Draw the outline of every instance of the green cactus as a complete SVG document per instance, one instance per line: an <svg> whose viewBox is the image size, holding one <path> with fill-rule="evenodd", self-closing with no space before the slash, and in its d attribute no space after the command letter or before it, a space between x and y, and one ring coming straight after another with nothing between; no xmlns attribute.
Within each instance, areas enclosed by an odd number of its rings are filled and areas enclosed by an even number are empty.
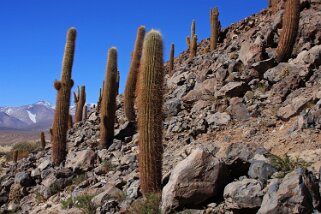
<svg viewBox="0 0 321 214"><path fill-rule="evenodd" d="M102 100L101 104L100 115L101 120L100 127L100 144L102 148L107 148L113 143L114 133L115 114L116 110L117 82L118 71L117 66L117 48L110 48L108 54L108 60L106 69L105 80L105 84L103 88Z"/></svg>
<svg viewBox="0 0 321 214"><path fill-rule="evenodd" d="M77 95L74 91L74 102L76 106L75 119L75 123L80 122L82 119L84 106L86 102L86 95L85 86L81 86L81 88L80 90L78 86L78 91Z"/></svg>
<svg viewBox="0 0 321 214"><path fill-rule="evenodd" d="M285 11L283 17L283 25L279 41L278 46L276 50L276 58L277 62L280 62L288 60L291 56L298 32L300 15L300 0L287 0L285 4Z"/></svg>
<svg viewBox="0 0 321 214"><path fill-rule="evenodd" d="M217 7L210 11L211 33L210 42L210 48L211 50L215 50L217 47L218 36L219 34L220 29L219 25L220 26L218 18L219 12Z"/></svg>
<svg viewBox="0 0 321 214"><path fill-rule="evenodd" d="M45 133L43 132L41 132L40 137L41 146L44 151L46 144L45 137Z"/></svg>
<svg viewBox="0 0 321 214"><path fill-rule="evenodd" d="M158 31L153 30L148 33L145 39L143 49L142 68L139 77L138 104L139 146L139 167L141 188L144 195L147 195L151 193L161 191L162 165L162 155L163 151L162 144L162 123L163 87L164 76L163 55L163 43L161 35Z"/></svg>
<svg viewBox="0 0 321 214"><path fill-rule="evenodd" d="M169 68L169 74L171 75L174 69L174 56L175 46L173 42L171 45L170 53Z"/></svg>
<svg viewBox="0 0 321 214"><path fill-rule="evenodd" d="M71 27L68 31L62 67L61 80L59 81L55 81L54 85L57 91L56 105L54 119L52 129L52 140L51 138L52 146L52 161L54 166L59 166L61 162L65 159L67 153L66 148L66 137L67 133L69 112L70 102L70 97L71 89L73 85L73 80L71 79L73 60L74 56L76 33L76 29Z"/></svg>
<svg viewBox="0 0 321 214"><path fill-rule="evenodd" d="M126 117L129 121L135 121L135 107L134 109L135 101L135 95L137 79L139 66L140 66L140 62L142 53L143 43L145 35L145 28L146 27L142 26L138 28L136 41L135 44L134 53L133 51L128 77L126 83L124 94L124 110Z"/></svg>

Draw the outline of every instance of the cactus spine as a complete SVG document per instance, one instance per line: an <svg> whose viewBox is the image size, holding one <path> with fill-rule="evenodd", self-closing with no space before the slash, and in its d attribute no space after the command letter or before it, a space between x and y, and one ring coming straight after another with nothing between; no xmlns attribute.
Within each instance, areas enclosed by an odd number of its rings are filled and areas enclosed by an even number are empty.
<svg viewBox="0 0 321 214"><path fill-rule="evenodd" d="M108 54L108 59L105 77L105 82L103 90L102 100L101 104L100 115L101 120L100 127L100 143L102 148L107 148L113 143L114 133L114 126L116 106L117 86L116 84L118 72L117 67L117 48L110 48Z"/></svg>
<svg viewBox="0 0 321 214"><path fill-rule="evenodd" d="M174 56L175 46L173 42L171 45L170 54L169 68L169 72L171 75L174 69Z"/></svg>
<svg viewBox="0 0 321 214"><path fill-rule="evenodd" d="M41 146L44 151L46 144L45 137L45 133L43 132L41 132L40 136Z"/></svg>
<svg viewBox="0 0 321 214"><path fill-rule="evenodd" d="M125 114L128 120L130 121L134 121L135 119L135 107L134 109L135 101L135 95L138 72L139 67L142 53L143 43L145 35L145 28L146 27L142 26L138 28L134 51L132 55L132 61L131 59L130 69L126 83L124 94L124 108Z"/></svg>
<svg viewBox="0 0 321 214"><path fill-rule="evenodd" d="M216 8L212 9L210 12L211 31L210 44L210 48L211 50L215 50L217 47L218 36L219 34L220 29L218 17L219 14L217 6Z"/></svg>
<svg viewBox="0 0 321 214"><path fill-rule="evenodd" d="M285 4L285 11L283 17L283 25L279 41L278 46L276 50L276 59L279 63L280 62L287 60L291 57L292 52L296 39L298 31L300 14L300 0L287 0Z"/></svg>
<svg viewBox="0 0 321 214"><path fill-rule="evenodd" d="M57 166L65 159L66 153L66 137L67 133L69 112L70 102L70 92L73 85L73 82L71 78L73 61L74 56L76 33L76 28L71 28L68 30L62 67L61 80L59 81L55 81L54 85L57 91L56 106L53 124L52 131L52 157L53 165Z"/></svg>
<svg viewBox="0 0 321 214"><path fill-rule="evenodd" d="M159 32L153 30L148 33L144 42L142 65L142 69L139 77L138 110L139 140L139 167L141 187L144 195L155 192L159 192L161 189L162 167L162 155L163 151L162 144L162 115L163 93L164 70L163 63L163 45L162 38Z"/></svg>
<svg viewBox="0 0 321 214"><path fill-rule="evenodd" d="M84 106L86 101L86 95L85 86L81 86L81 88L80 90L78 86L78 91L77 95L74 91L74 101L76 105L75 122L76 123L81 121L82 119Z"/></svg>

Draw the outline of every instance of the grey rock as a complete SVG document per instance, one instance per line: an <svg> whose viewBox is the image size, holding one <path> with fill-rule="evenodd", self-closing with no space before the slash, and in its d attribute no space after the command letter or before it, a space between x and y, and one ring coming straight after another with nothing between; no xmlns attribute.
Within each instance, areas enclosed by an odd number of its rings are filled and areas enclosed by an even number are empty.
<svg viewBox="0 0 321 214"><path fill-rule="evenodd" d="M29 173L23 172L18 172L20 173L16 173L14 181L16 184L20 184L21 186L26 187L35 185L35 183L33 179L31 177Z"/></svg>
<svg viewBox="0 0 321 214"><path fill-rule="evenodd" d="M177 164L174 168L167 183L162 192L162 213L170 213L177 208L186 205L197 205L208 199L216 196L223 187L223 184L226 179L226 171L225 164L206 152L200 149L196 149L184 160Z"/></svg>
<svg viewBox="0 0 321 214"><path fill-rule="evenodd" d="M227 125L230 121L231 119L230 115L225 112L221 113L219 112L214 113L216 114L209 114L206 118L207 123L210 125L219 126L223 125Z"/></svg>
<svg viewBox="0 0 321 214"><path fill-rule="evenodd" d="M249 169L248 174L250 178L258 179L263 182L265 183L272 175L274 173L277 171L273 166L268 163L265 162L260 160L254 160L256 161L252 161Z"/></svg>
<svg viewBox="0 0 321 214"><path fill-rule="evenodd" d="M320 208L320 194L318 190L318 183L315 177L311 173L306 170L302 169L298 169L290 173L285 176L282 182L275 181L269 186L268 191L264 196L261 206L257 214L271 214L277 213L281 214L294 213L301 213L299 214L311 213L314 208Z"/></svg>
<svg viewBox="0 0 321 214"><path fill-rule="evenodd" d="M248 87L247 86L244 82L230 82L225 85L218 91L216 91L215 96L218 97L222 97L227 96L232 97L239 96L243 96L247 90Z"/></svg>
<svg viewBox="0 0 321 214"><path fill-rule="evenodd" d="M94 160L96 156L96 152L91 149L87 149L82 151L76 152L69 152L67 156L66 161L65 167L67 168L71 168L75 172L83 171L84 172L89 170L93 168Z"/></svg>
<svg viewBox="0 0 321 214"><path fill-rule="evenodd" d="M255 208L259 208L261 204L263 196L263 192L262 191L263 185L258 181L254 179L244 179L242 180L233 182L227 185L224 190L224 195L225 203L228 209L236 209Z"/></svg>

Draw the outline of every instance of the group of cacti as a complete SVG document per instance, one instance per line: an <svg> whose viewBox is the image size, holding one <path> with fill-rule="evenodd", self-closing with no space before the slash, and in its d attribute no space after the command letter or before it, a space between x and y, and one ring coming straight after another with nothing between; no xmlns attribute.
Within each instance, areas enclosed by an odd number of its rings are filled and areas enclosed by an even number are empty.
<svg viewBox="0 0 321 214"><path fill-rule="evenodd" d="M145 28L141 26L138 30L134 51L132 57L129 75L127 80L124 101L125 113L128 120L134 122L136 118L135 106L137 94L138 111L139 141L139 164L141 176L141 183L144 194L160 191L161 187L162 145L162 101L163 103L162 91L164 74L163 57L163 47L162 38L159 32L153 30L147 34L145 39ZM57 91L56 106L53 125L51 130L52 156L52 161L53 165L58 166L64 161L67 153L66 144L67 131L72 125L72 118L69 113L71 88L74 86L71 77L75 46L76 32L75 28L69 28L67 35L67 39L63 61L61 77L61 81L55 81L54 85ZM113 143L114 135L114 127L116 107L116 97L118 93L119 82L120 78L117 66L117 48L111 48L108 52L108 57L104 83L102 87L97 105L97 109L100 114L100 147L107 148ZM78 86L78 94L74 93L74 98L76 106L75 122L81 121L83 117L83 110L85 107L85 116L87 111L85 103L86 101L85 88L83 85L80 89ZM44 134L42 131L41 136L41 145L44 150L46 145Z"/></svg>
<svg viewBox="0 0 321 214"><path fill-rule="evenodd" d="M162 116L164 68L163 63L163 45L162 38L159 32L152 30L145 36L145 27L141 26L138 30L134 49L130 65L129 73L124 94L124 111L127 118L130 122L135 122L137 117L139 133L139 166L141 187L144 194L148 194L153 192L157 192L161 190L162 146ZM70 28L68 31L62 67L61 77L60 81L55 81L54 85L57 91L56 106L54 120L51 132L52 154L52 161L55 166L61 165L67 155L66 146L67 127L72 127L72 118L69 113L71 89L74 83L71 77L75 46L76 33L76 29ZM97 110L100 114L100 147L107 148L113 143L116 106L116 97L118 93L119 81L119 72L117 66L117 48L111 48L108 52L108 57L104 82L99 95L99 99L97 105ZM278 62L287 59L291 54L297 33L298 27L300 8L300 0L287 0L283 20L283 28L280 38L279 44L276 51L276 58ZM80 90L78 86L78 94L74 93L76 107L75 122L81 121L83 117L84 107L85 105L85 114L84 118L87 118L87 112L85 86L82 86ZM210 46L210 50L216 50L220 29L220 23L218 19L218 9L214 8L210 13L211 29ZM193 20L191 28L191 36L186 39L190 56L190 58L195 57L197 52L197 36L195 33L195 21ZM174 44L171 44L169 67L169 73L173 72L174 66ZM41 136L41 143L43 150L46 145L44 134L42 131ZM274 8L273 4L278 1L273 1L269 0L269 8ZM14 152L14 159L17 159L17 154ZM135 106L137 102L137 115Z"/></svg>

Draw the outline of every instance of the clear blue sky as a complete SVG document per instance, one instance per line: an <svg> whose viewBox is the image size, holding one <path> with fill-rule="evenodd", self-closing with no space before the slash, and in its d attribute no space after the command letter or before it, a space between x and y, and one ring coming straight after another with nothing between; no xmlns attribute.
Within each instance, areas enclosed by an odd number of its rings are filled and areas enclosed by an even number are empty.
<svg viewBox="0 0 321 214"><path fill-rule="evenodd" d="M55 102L56 92L53 87L53 81L60 77L62 59L65 42L65 37L67 29L72 26L77 28L76 50L72 75L76 85L86 84L87 102L97 102L98 93L104 77L107 53L107 49L115 45L118 49L118 64L121 75L120 92L123 92L129 67L130 57L134 44L137 28L141 25L145 25L148 31L152 28L160 30L163 36L165 47L165 59L167 61L170 43L174 42L176 46L176 56L186 48L185 37L190 34L190 26L192 19L196 19L196 32L200 40L210 36L209 10L216 6L219 8L221 24L225 27L267 7L267 0L168 0L157 1L137 0L118 0L112 1L102 0L0 0L0 106L15 106L33 103L40 100Z"/></svg>

